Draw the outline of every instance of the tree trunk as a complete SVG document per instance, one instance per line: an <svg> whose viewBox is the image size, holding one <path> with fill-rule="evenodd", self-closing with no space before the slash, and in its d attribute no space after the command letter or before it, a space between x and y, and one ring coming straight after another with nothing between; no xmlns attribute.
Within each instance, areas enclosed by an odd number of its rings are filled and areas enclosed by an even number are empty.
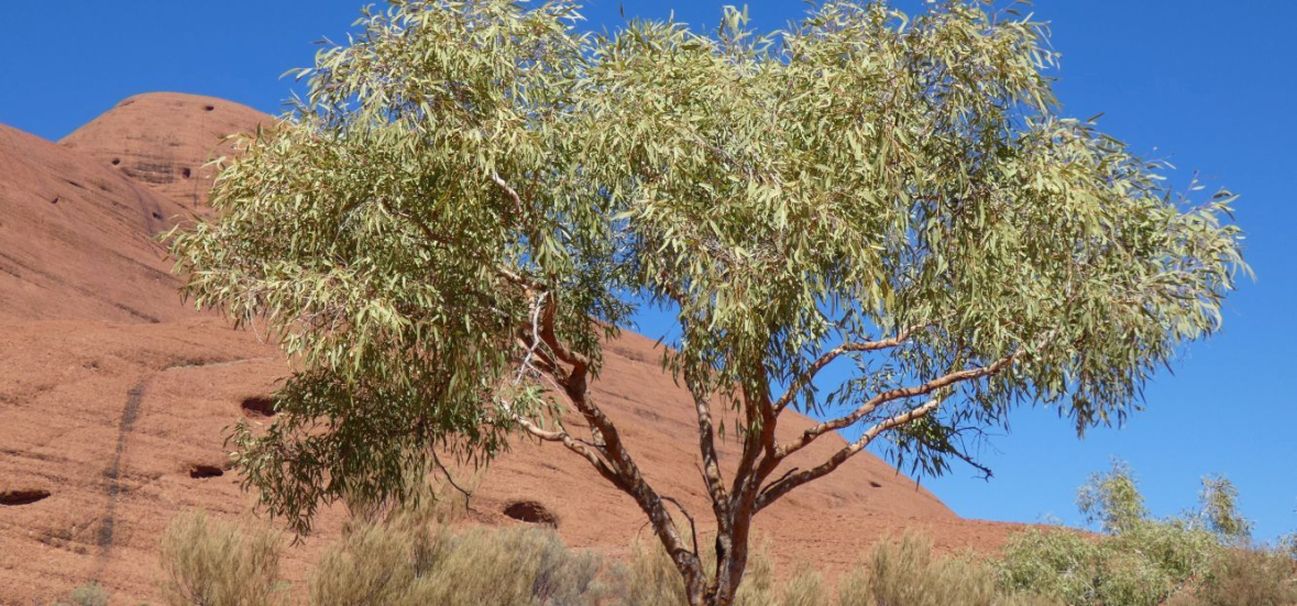
<svg viewBox="0 0 1297 606"><path fill-rule="evenodd" d="M749 554L749 533L751 521L751 508L741 506L730 510L731 519L725 524L724 532L718 533L717 544L717 561L715 591L712 606L730 606L733 602L747 566Z"/></svg>
<svg viewBox="0 0 1297 606"><path fill-rule="evenodd" d="M685 584L686 598L689 606L710 606L713 602L709 601L705 576L700 568L696 573L690 573L677 562L677 566L680 570Z"/></svg>

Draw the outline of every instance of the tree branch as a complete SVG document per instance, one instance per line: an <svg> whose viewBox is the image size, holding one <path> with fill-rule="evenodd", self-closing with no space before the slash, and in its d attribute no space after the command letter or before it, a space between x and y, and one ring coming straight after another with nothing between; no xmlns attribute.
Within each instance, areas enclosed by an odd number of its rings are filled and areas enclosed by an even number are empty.
<svg viewBox="0 0 1297 606"><path fill-rule="evenodd" d="M598 446L583 441L573 437L565 431L553 431L542 429L530 420L515 414L512 418L531 435L545 441L561 443L568 449L588 460L595 469L606 479L618 487L624 489L621 480L616 472L603 457L604 453Z"/></svg>
<svg viewBox="0 0 1297 606"><path fill-rule="evenodd" d="M504 267L498 267L497 271L508 280L529 291L546 293L539 318L538 336L557 360L572 367L566 374L556 366L551 372L561 385L568 398L585 419L591 431L594 443L590 444L576 440L564 432L548 432L523 419L518 420L528 431L544 440L561 442L570 449L588 459L605 478L635 501L651 522L657 535L678 569L688 582L697 582L702 576L701 563L695 548L692 552L681 538L675 522L666 509L663 498L646 480L623 443L617 428L599 407L589 399L588 388L591 361L586 355L572 349L559 337L556 325L559 301L558 293ZM490 178L516 205L520 221L525 213L525 206L518 192L496 173L491 173Z"/></svg>
<svg viewBox="0 0 1297 606"><path fill-rule="evenodd" d="M903 330L895 337L878 341L856 342L845 343L834 348L820 356L800 375L796 377L783 396L776 401L774 406L776 413L782 412L796 397L799 392L807 387L821 370L843 354L854 352L865 352L891 348L903 343L917 327L911 327Z"/></svg>
<svg viewBox="0 0 1297 606"><path fill-rule="evenodd" d="M705 377L697 377L697 371L687 366L684 372L686 384L694 402L694 407L697 419L700 454L703 462L701 474L718 518L723 516L729 500L727 491L724 485L724 478L719 463L719 455L715 445L715 430ZM684 295L669 281L667 274L659 274L659 286L679 307L683 312L686 308Z"/></svg>
<svg viewBox="0 0 1297 606"><path fill-rule="evenodd" d="M525 207L517 191L512 188L498 173L492 172L490 177L493 182L502 189L515 205L521 219Z"/></svg>
<svg viewBox="0 0 1297 606"><path fill-rule="evenodd" d="M434 464L442 473L446 478L450 485L463 496L466 510L469 508L472 491L465 489L458 484L451 473L450 469L443 464L437 454L435 448L432 448L431 453Z"/></svg>
<svg viewBox="0 0 1297 606"><path fill-rule="evenodd" d="M681 513L689 521L693 547L693 553L696 557L700 557L698 542L698 535L695 520L685 507L680 502L674 498L669 496L663 495L661 500L674 504Z"/></svg>
<svg viewBox="0 0 1297 606"><path fill-rule="evenodd" d="M719 457L715 444L715 434L709 401L701 382L694 380L691 370L686 370L686 381L694 401L694 406L697 418L699 446L703 462L702 475L714 508L723 507L728 501L728 497L719 463Z"/></svg>
<svg viewBox="0 0 1297 606"><path fill-rule="evenodd" d="M756 508L759 511L796 487L828 474L833 471L844 462L862 450L882 432L908 423L925 416L937 409L944 400L943 396L931 400L919 407L903 412L873 426L858 439L839 450L823 463L815 467L797 473L787 474L763 489L757 499Z"/></svg>
<svg viewBox="0 0 1297 606"><path fill-rule="evenodd" d="M778 458L782 459L810 444L823 434L848 427L873 412L882 405L895 400L929 394L937 390L961 382L969 381L996 374L1012 363L1017 354L1012 354L994 362L989 366L973 368L949 373L920 385L889 390L876 395L849 414L808 428L797 441L780 447L777 454Z"/></svg>
<svg viewBox="0 0 1297 606"><path fill-rule="evenodd" d="M778 414L770 398L770 393L767 375L759 362L753 361L751 365L751 375L759 381L754 390L743 387L743 402L747 425L742 454L735 474L731 491L733 496L732 508L747 509L751 504L761 483L774 467L771 463L775 454Z"/></svg>

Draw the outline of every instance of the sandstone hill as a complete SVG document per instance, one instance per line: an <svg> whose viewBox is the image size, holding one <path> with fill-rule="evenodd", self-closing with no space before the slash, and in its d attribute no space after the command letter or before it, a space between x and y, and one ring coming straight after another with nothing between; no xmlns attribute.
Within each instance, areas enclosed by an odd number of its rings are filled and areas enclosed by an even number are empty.
<svg viewBox="0 0 1297 606"><path fill-rule="evenodd" d="M218 315L195 311L180 300L157 234L190 214L203 214L211 176L205 161L230 151L222 137L272 122L271 117L225 100L167 93L131 97L57 144L0 125L0 605L48 602L87 582L100 582L123 605L152 599L159 570L155 553L161 532L176 512L197 507L231 518L250 515L252 496L241 492L222 445L226 427L242 417L269 424L259 404L289 370L278 349L251 332L236 332ZM907 527L927 528L940 548L994 548L1015 525L961 519L928 492L877 458L862 455L833 475L801 489L757 518L757 533L777 545L777 565L811 561L833 572L854 563L871 542ZM569 544L623 556L643 529L642 517L631 500L605 485L580 460L563 449L521 440L485 473L472 502L472 518L487 524L518 524L504 512L517 502L535 503L557 519L558 530ZM653 483L700 514L707 510L699 477L689 399L660 369L653 340L631 333L607 345L607 367L595 388ZM302 580L324 544L336 537L346 512L335 506L324 512L317 533L289 549L285 566L290 580ZM736 445L725 443L723 453L733 460ZM836 447L830 440L808 455ZM784 427L791 434L806 420Z"/></svg>

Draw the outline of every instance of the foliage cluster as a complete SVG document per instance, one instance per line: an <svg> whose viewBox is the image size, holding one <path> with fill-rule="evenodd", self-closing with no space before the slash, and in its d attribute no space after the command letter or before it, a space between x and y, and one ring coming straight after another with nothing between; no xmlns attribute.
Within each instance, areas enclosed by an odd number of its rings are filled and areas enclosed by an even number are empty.
<svg viewBox="0 0 1297 606"><path fill-rule="evenodd" d="M318 503L350 494L404 498L403 472L422 463L432 446L451 447L466 458L490 457L520 426L604 462L606 472L632 478L628 454L560 431L542 374L584 399L587 373L600 370L600 336L629 325L634 307L652 301L672 309L684 335L667 363L699 401L734 405L751 433L789 408L843 412L829 429L864 428L869 440L885 432L904 460L936 473L967 453L959 440L974 428L1003 423L1011 406L1030 399L1059 404L1079 429L1123 418L1152 370L1170 362L1179 346L1217 330L1221 303L1241 265L1239 229L1227 222L1232 193L1195 201L1167 186L1161 164L1140 159L1092 123L1060 116L1047 73L1055 63L1041 24L964 1L939 2L914 17L875 2L827 1L776 35L752 32L745 13L729 9L716 35L691 31L681 23L636 21L604 37L579 32L577 6L565 0L544 2L421 0L369 13L348 45L324 49L309 70L310 94L284 122L255 136L221 174L211 197L217 219L172 234L172 248L188 294L201 306L221 307L239 322L264 321L300 369L276 396L280 419L266 434L238 431L239 466L270 509L305 529ZM756 509L837 466L761 486L794 445L756 445L737 509ZM855 368L850 380L824 392L811 387L815 373L839 356Z"/></svg>
<svg viewBox="0 0 1297 606"><path fill-rule="evenodd" d="M1244 266L1228 190L1206 195L1170 187L1162 163L1140 158L1093 123L1064 116L1051 90L1055 58L1044 23L973 0L932 2L915 15L863 0L828 0L776 33L753 32L745 11L727 7L717 32L697 32L678 22L635 21L602 36L581 31L573 0L403 0L367 13L346 45L325 48L307 70L309 93L282 122L249 138L212 191L213 220L174 231L170 243L185 290L197 303L267 327L292 360L295 372L275 395L278 421L263 430L241 423L232 436L244 485L258 489L264 506L305 532L319 504L343 498L377 502L410 498L409 474L439 449L474 462L495 456L515 432L563 445L638 504L687 585L689 603L728 605L746 571L752 522L761 510L883 440L896 461L933 474L973 458L973 441L1026 401L1056 406L1078 430L1124 419L1154 371L1172 362L1184 345L1219 330L1222 304ZM674 318L680 341L662 352L664 365L690 393L704 481L718 533L713 555L697 554L589 386L602 370L602 345L645 305L660 305ZM855 437L816 464L791 468L791 456L839 429ZM824 421L784 441L775 427L792 411L823 413ZM732 461L720 461L721 419L732 419L742 446ZM825 385L822 371L836 362L846 379Z"/></svg>
<svg viewBox="0 0 1297 606"><path fill-rule="evenodd" d="M1064 529L1026 531L1012 538L999 565L1001 583L1007 587L1033 591L1056 598L1069 605L1121 604L1134 606L1157 605L1174 598L1177 604L1213 605L1252 604L1288 604L1297 599L1297 560L1280 549L1250 544L1250 524L1237 510L1237 490L1223 477L1204 477L1199 510L1168 519L1150 519L1130 468L1118 461L1109 472L1094 475L1078 493L1078 505L1089 520L1103 528L1104 535L1092 536Z"/></svg>

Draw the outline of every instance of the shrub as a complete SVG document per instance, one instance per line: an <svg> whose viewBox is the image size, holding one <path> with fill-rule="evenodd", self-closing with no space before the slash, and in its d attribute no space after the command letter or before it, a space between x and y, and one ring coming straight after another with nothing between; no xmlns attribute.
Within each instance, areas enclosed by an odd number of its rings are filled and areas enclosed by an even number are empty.
<svg viewBox="0 0 1297 606"><path fill-rule="evenodd" d="M370 604L414 605L437 604L448 606L489 604L504 606L543 605L562 606L598 603L604 596L604 587L598 580L603 562L591 552L569 550L552 530L522 527L496 529L476 528L454 531L443 525L431 526L407 519L360 524L352 528L323 557L312 578L310 590L312 604L334 606Z"/></svg>
<svg viewBox="0 0 1297 606"><path fill-rule="evenodd" d="M283 603L285 596L279 579L280 537L266 528L245 528L238 525L209 519L202 511L179 515L167 528L161 542L161 565L165 574L160 587L165 602L173 606L263 606Z"/></svg>
<svg viewBox="0 0 1297 606"><path fill-rule="evenodd" d="M1030 591L1053 597L1067 604L1089 604L1097 599L1096 581L1099 575L1100 548L1097 542L1076 532L1063 530L1041 530L1033 529L1016 534L1010 538L1003 551L1003 558L999 564L1001 585L1011 590Z"/></svg>
<svg viewBox="0 0 1297 606"><path fill-rule="evenodd" d="M65 601L56 602L56 606L107 606L109 602L109 595L101 586L96 583L90 583L76 588L69 595Z"/></svg>
<svg viewBox="0 0 1297 606"><path fill-rule="evenodd" d="M1250 537L1252 526L1251 522L1238 513L1237 507L1238 495L1237 489L1232 482L1223 476L1207 476L1202 479L1202 489L1200 493L1201 515L1207 527L1224 539L1242 543Z"/></svg>
<svg viewBox="0 0 1297 606"><path fill-rule="evenodd" d="M615 568L611 575L617 597L616 605L624 606L659 606L687 604L684 583L664 548L655 539L635 542L629 564ZM773 564L764 546L759 544L751 552L742 582L735 596L734 606L768 606L781 603L775 585ZM815 581L799 576L785 587L783 599L802 600L813 594ZM711 574L715 567L714 554L702 548L703 568ZM811 602L799 601L797 605Z"/></svg>
<svg viewBox="0 0 1297 606"><path fill-rule="evenodd" d="M358 606L371 603L399 605L412 602L416 583L427 571L436 539L425 529L409 528L393 529L377 524L360 524L348 530L343 538L326 551L317 565L310 582L310 600L312 604L336 606Z"/></svg>
<svg viewBox="0 0 1297 606"><path fill-rule="evenodd" d="M1088 481L1078 491L1077 502L1078 508L1090 523L1099 523L1104 531L1110 533L1118 533L1128 529L1147 518L1147 513L1142 495L1139 491L1133 473L1127 463L1115 459L1109 472L1092 474Z"/></svg>
<svg viewBox="0 0 1297 606"><path fill-rule="evenodd" d="M886 541L876 545L865 563L839 580L838 598L840 606L990 606L1005 603L997 591L995 570L991 566L968 557L934 557L930 540L919 535L907 533L898 540Z"/></svg>
<svg viewBox="0 0 1297 606"><path fill-rule="evenodd" d="M785 583L779 604L783 606L820 606L829 602L829 600L822 576L814 570L809 568L804 568Z"/></svg>
<svg viewBox="0 0 1297 606"><path fill-rule="evenodd" d="M1027 531L1011 538L1005 549L1000 566L1001 585L1012 590L1029 591L1052 597L1070 605L1119 604L1132 606L1159 604L1175 593L1187 582L1206 573L1221 550L1215 536L1206 530L1175 521L1163 522L1145 520L1128 526L1120 534L1109 537L1087 537L1069 530Z"/></svg>
<svg viewBox="0 0 1297 606"><path fill-rule="evenodd" d="M1280 538L1277 542L1276 551L1288 555L1292 560L1297 560L1297 533L1291 533Z"/></svg>
<svg viewBox="0 0 1297 606"><path fill-rule="evenodd" d="M1168 606L1297 606L1297 562L1289 555L1278 549L1239 549L1230 551L1218 559L1196 591L1186 592L1167 602Z"/></svg>
<svg viewBox="0 0 1297 606"><path fill-rule="evenodd" d="M1013 589L1028 589L1058 598L1068 604L1094 604L1152 605L1167 602L1183 603L1216 590L1211 588L1225 582L1268 587L1280 587L1265 580L1283 578L1271 569L1262 569L1260 577L1250 577L1229 566L1239 557L1227 549L1246 545L1252 524L1237 512L1237 490L1228 479L1218 476L1204 477L1199 510L1176 518L1160 520L1150 519L1129 467L1117 460L1110 472L1094 475L1080 490L1077 501L1082 512L1093 523L1098 523L1108 535L1085 537L1071 531L1030 531L1010 539L1000 566L1001 585ZM1241 590L1224 592L1234 595L1250 595ZM1293 558L1278 557L1291 564ZM1267 589L1258 595L1274 593Z"/></svg>
<svg viewBox="0 0 1297 606"><path fill-rule="evenodd" d="M918 535L906 534L900 540L879 544L864 562L838 580L837 603L843 606L1057 606L1058 602L1031 594L997 591L995 567L967 556L937 557L933 555L931 541ZM659 606L685 604L684 585L664 550L655 543L637 543L630 563L618 572L615 580L621 606ZM812 569L804 569L783 583L782 591L775 588L773 568L764 548L752 553L746 575L734 602L739 606L816 606L835 602L820 575Z"/></svg>
<svg viewBox="0 0 1297 606"><path fill-rule="evenodd" d="M1138 551L1129 552L1119 549L1103 549L1098 564L1098 575L1095 579L1094 592L1096 599L1084 604L1119 604L1125 606L1154 606L1160 604L1175 592L1184 580L1175 578L1154 559Z"/></svg>
<svg viewBox="0 0 1297 606"><path fill-rule="evenodd" d="M1109 561L1105 569L1110 573L1121 568L1115 561L1120 555L1127 554L1144 559L1163 573L1172 584L1178 585L1206 573L1225 549L1216 535L1205 528L1179 520L1164 521L1146 521L1136 525L1126 532L1106 539L1102 543L1105 558Z"/></svg>
<svg viewBox="0 0 1297 606"><path fill-rule="evenodd" d="M667 553L658 543L651 543L641 540L634 544L630 564L616 569L615 576L621 599L621 606L651 606L681 604L686 603L684 583ZM745 580L745 584L752 583L754 579L750 576Z"/></svg>

